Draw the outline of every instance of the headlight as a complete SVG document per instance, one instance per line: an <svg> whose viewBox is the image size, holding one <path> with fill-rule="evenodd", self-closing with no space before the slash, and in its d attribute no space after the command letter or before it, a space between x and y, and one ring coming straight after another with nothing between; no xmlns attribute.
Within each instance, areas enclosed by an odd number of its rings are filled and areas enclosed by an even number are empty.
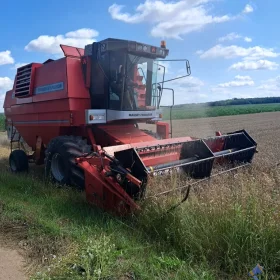
<svg viewBox="0 0 280 280"><path fill-rule="evenodd" d="M104 120L105 119L105 115L90 115L89 118L91 121L96 120Z"/></svg>

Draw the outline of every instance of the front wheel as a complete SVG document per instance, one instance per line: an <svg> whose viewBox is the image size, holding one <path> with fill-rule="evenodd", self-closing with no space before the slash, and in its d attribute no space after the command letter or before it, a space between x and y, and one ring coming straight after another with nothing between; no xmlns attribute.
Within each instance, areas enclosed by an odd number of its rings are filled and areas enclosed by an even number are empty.
<svg viewBox="0 0 280 280"><path fill-rule="evenodd" d="M84 189L84 173L81 169L75 162L75 158L79 157L90 152L91 150L91 146L87 144L86 140L84 140L80 137L70 136L60 136L53 139L49 144L46 150L45 165L45 176L49 179L54 183L61 185L71 185L76 187L77 189L82 190Z"/></svg>

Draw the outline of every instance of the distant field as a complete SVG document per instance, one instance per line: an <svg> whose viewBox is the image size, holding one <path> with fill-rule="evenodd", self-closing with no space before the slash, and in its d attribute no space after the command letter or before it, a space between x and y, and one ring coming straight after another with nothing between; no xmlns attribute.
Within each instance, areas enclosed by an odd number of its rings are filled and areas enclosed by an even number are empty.
<svg viewBox="0 0 280 280"><path fill-rule="evenodd" d="M3 131L5 127L4 118L4 114L0 113L0 131Z"/></svg>
<svg viewBox="0 0 280 280"><path fill-rule="evenodd" d="M174 107L172 111L172 119L188 119L208 117L226 116L233 115L249 114L267 112L273 112L280 111L280 103L274 103L272 104L257 104L241 105L219 106L213 106L190 104L192 105L184 105L181 107ZM170 118L169 113L169 109L165 108L163 113L163 117L166 121Z"/></svg>

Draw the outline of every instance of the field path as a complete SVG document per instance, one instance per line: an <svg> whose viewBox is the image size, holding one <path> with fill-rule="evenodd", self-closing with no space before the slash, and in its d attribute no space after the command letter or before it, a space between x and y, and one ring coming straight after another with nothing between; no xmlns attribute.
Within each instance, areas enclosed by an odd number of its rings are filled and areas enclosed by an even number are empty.
<svg viewBox="0 0 280 280"><path fill-rule="evenodd" d="M0 280L24 280L28 279L24 272L24 266L25 264L23 256L16 250L17 246L11 242L12 241L7 242L7 236L1 235L0 233ZM10 150L6 147L1 146L3 145L7 146L7 137L5 132L0 132L0 160L3 158L8 158ZM0 165L0 169L4 167Z"/></svg>
<svg viewBox="0 0 280 280"><path fill-rule="evenodd" d="M24 269L24 260L17 250L13 249L11 246L5 245L3 239L4 239L1 235L0 238L0 280L25 280L28 278L25 276Z"/></svg>

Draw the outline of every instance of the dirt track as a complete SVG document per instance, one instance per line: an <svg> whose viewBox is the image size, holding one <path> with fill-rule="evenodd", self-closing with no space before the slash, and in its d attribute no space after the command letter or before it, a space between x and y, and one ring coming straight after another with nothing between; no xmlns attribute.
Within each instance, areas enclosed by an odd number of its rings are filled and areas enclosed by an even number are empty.
<svg viewBox="0 0 280 280"><path fill-rule="evenodd" d="M247 115L231 116L210 118L183 120L177 120L173 122L173 137L188 136L205 137L214 135L215 131L228 132L242 129L246 129L250 135L254 138L258 145L259 154L256 155L255 162L258 164L262 164L271 165L280 162L280 112L276 112L274 113L266 113ZM24 279L21 256L13 249L8 249L2 246L0 241L0 280ZM0 148L0 158L8 158L9 152L9 148ZM5 142L6 135L5 133L0 133L0 145ZM140 125L141 128L151 128L154 126L146 125Z"/></svg>
<svg viewBox="0 0 280 280"><path fill-rule="evenodd" d="M23 267L24 267L24 259L19 253L16 249L12 248L15 247L9 244L5 243L4 242L4 237L0 235L0 280L24 280L28 278L25 275Z"/></svg>

